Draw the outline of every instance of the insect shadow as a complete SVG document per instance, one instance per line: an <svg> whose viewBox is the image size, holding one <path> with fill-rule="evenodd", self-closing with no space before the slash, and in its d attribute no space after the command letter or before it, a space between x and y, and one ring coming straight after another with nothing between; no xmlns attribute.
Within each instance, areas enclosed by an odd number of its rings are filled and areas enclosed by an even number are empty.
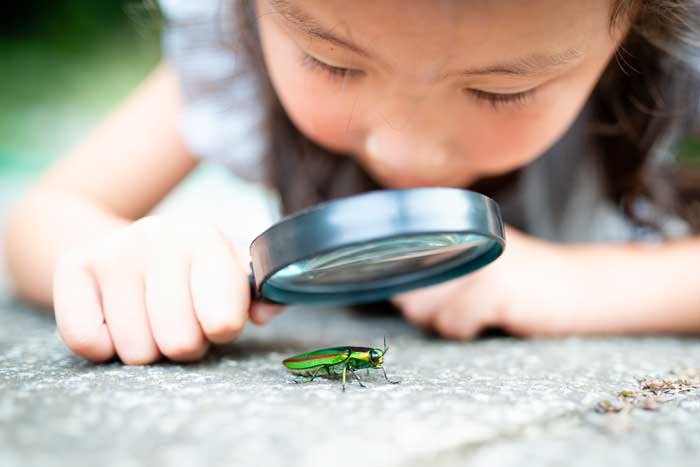
<svg viewBox="0 0 700 467"><path fill-rule="evenodd" d="M268 356L275 353L284 354L291 352L301 352L310 345L307 341L292 339L285 340L275 339L243 339L230 344L217 345L213 345L210 350L207 359L218 360L226 359L247 360L257 359Z"/></svg>

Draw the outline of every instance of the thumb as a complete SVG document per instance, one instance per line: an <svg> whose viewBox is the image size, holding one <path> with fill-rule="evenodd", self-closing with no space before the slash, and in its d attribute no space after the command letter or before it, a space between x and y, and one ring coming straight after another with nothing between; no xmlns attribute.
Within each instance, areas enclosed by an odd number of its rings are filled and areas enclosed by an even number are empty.
<svg viewBox="0 0 700 467"><path fill-rule="evenodd" d="M260 301L256 301L251 304L249 314L251 321L257 325L263 325L267 323L283 310L284 306L279 304L271 303Z"/></svg>

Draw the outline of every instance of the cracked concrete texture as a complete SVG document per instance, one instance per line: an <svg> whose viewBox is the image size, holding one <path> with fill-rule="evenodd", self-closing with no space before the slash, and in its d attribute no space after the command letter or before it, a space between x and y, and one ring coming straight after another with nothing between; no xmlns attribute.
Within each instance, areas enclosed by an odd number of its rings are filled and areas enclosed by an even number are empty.
<svg viewBox="0 0 700 467"><path fill-rule="evenodd" d="M601 399L612 399L618 391L636 387L635 376L665 376L669 369L697 366L700 356L700 340L660 338L621 338L534 340L491 338L468 343L449 342L422 334L394 314L319 308L290 308L267 327L249 327L237 343L215 348L203 362L190 365L164 363L143 367L125 367L118 363L92 365L70 354L57 336L52 318L5 299L0 308L0 465L74 466L79 465L128 466L173 465L354 466L359 462L369 466L536 465L696 465L700 449L700 394L689 392L651 412L636 410L626 414L597 414L592 407ZM401 379L400 385L388 385L380 373L364 377L366 390L351 382L344 394L338 380L320 379L308 384L294 384L281 363L282 358L304 350L341 344L380 346L385 332L391 348L385 364L390 377Z"/></svg>

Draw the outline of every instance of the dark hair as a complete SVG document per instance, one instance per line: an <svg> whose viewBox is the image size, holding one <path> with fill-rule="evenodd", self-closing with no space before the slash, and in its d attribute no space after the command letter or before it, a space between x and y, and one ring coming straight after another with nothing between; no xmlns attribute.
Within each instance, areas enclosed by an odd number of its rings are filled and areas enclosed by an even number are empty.
<svg viewBox="0 0 700 467"><path fill-rule="evenodd" d="M591 96L593 107L593 125L606 176L604 182L608 197L632 219L641 225L658 228L658 220L634 209L640 199L653 203L663 212L677 215L689 222L693 230L700 231L700 178L698 171L678 164L673 156L681 137L692 131L700 98L700 0L613 0L611 14L611 30L625 20L632 24L626 37ZM262 86L267 111L266 124L269 135L269 148L266 160L269 183L279 191L284 212L290 213L319 202L379 187L352 157L329 152L304 136L289 119L269 81L261 52L253 0L240 0L238 4L239 36L248 65ZM470 188L490 194L517 179L519 171L477 183Z"/></svg>

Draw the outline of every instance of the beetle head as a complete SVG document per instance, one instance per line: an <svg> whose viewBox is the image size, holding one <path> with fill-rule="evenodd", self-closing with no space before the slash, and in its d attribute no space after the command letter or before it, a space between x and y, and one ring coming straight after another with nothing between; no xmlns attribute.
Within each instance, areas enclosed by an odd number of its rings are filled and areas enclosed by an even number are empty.
<svg viewBox="0 0 700 467"><path fill-rule="evenodd" d="M383 356L384 352L382 350L378 349L370 349L369 354L370 363L371 363L374 368L378 368L382 365L384 360Z"/></svg>

